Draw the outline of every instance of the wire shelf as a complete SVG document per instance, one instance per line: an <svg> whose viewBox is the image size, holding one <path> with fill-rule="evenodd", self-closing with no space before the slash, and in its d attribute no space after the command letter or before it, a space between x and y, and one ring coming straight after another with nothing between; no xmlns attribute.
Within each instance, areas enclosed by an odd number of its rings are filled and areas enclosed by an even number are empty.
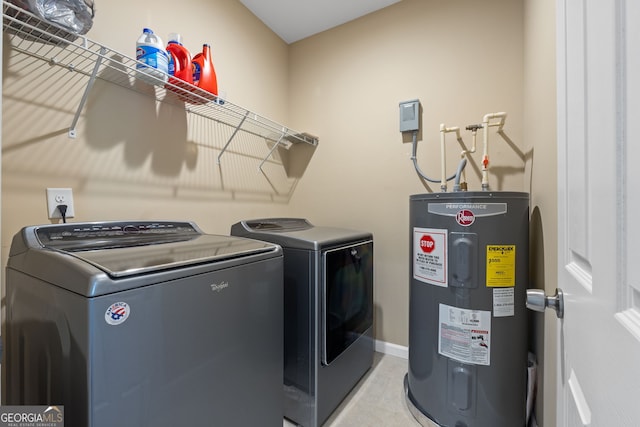
<svg viewBox="0 0 640 427"><path fill-rule="evenodd" d="M119 52L69 31L55 24L44 21L31 13L3 0L3 28L12 45L12 49L38 59L48 66L58 66L89 77L85 93L69 131L69 137L75 137L75 126L95 79L100 79L148 95L148 86L133 84L141 77L136 67L137 61ZM173 79L167 82L157 79L152 86L156 100L181 106L189 112L229 126L235 129L231 137L218 157L218 161L238 131L243 131L276 142L275 147L280 146L287 148L296 143L304 143L316 146L319 138L309 134L298 132L216 96L191 84ZM145 84L150 79L145 76Z"/></svg>

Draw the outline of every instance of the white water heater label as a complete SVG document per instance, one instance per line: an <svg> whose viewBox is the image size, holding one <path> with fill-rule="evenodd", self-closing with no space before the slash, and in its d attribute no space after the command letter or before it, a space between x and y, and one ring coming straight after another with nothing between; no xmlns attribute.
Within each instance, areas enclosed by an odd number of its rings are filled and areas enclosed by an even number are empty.
<svg viewBox="0 0 640 427"><path fill-rule="evenodd" d="M493 288L493 317L507 317L515 315L514 306L515 288L511 287L507 288Z"/></svg>
<svg viewBox="0 0 640 427"><path fill-rule="evenodd" d="M413 275L414 279L437 286L448 287L447 256L448 243L447 240L448 230L444 229L439 229L421 228L415 227L413 230Z"/></svg>
<svg viewBox="0 0 640 427"><path fill-rule="evenodd" d="M487 311L464 309L443 304L439 304L439 328L438 351L440 355L466 363L490 366L491 311Z"/></svg>

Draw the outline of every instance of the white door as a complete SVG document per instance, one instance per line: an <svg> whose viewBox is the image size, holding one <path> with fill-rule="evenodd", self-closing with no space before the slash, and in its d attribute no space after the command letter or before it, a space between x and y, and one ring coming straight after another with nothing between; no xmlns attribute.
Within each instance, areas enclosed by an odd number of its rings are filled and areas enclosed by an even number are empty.
<svg viewBox="0 0 640 427"><path fill-rule="evenodd" d="M564 290L565 313L558 330L558 426L640 427L640 28L640 0L558 0L558 91L559 269L558 286Z"/></svg>

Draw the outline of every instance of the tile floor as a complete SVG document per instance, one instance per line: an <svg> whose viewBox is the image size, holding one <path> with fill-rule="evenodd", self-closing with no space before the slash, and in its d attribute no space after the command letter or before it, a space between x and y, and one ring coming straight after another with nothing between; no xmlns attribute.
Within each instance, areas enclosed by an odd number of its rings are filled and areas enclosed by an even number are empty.
<svg viewBox="0 0 640 427"><path fill-rule="evenodd" d="M407 371L408 361L405 359L376 352L372 368L365 375L322 427L420 427L407 408L404 398L403 381ZM285 419L282 427L291 427L296 426Z"/></svg>

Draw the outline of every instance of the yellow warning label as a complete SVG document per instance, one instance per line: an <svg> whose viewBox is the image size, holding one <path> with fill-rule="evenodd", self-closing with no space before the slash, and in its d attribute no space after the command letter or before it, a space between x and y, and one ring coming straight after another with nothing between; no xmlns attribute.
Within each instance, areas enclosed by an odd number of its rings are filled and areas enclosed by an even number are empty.
<svg viewBox="0 0 640 427"><path fill-rule="evenodd" d="M515 287L515 269L516 249L516 245L487 245L486 262L486 287Z"/></svg>

